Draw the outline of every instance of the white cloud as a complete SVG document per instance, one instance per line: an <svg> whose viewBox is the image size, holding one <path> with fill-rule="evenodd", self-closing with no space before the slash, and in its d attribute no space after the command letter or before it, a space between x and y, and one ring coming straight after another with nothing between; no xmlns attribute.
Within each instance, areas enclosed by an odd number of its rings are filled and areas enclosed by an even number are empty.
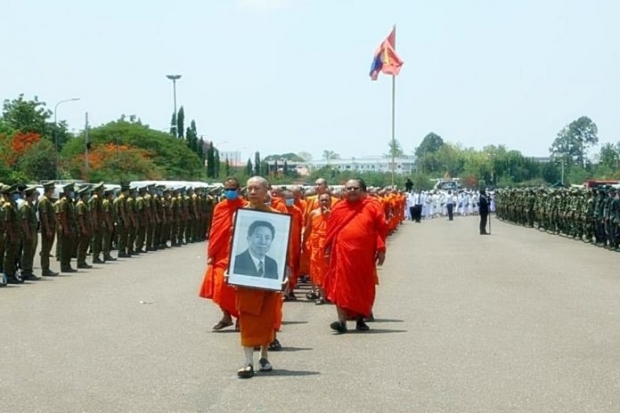
<svg viewBox="0 0 620 413"><path fill-rule="evenodd" d="M265 9L282 9L286 7L290 2L290 0L238 0L237 3L242 7L246 8Z"/></svg>

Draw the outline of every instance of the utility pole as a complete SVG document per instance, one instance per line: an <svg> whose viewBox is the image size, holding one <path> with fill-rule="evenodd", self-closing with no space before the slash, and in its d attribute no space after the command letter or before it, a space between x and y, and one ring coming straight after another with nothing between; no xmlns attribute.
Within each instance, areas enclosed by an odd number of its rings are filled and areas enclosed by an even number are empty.
<svg viewBox="0 0 620 413"><path fill-rule="evenodd" d="M174 110L174 114L175 124L173 125L175 138L178 138L179 134L178 129L177 109L176 92L176 81L181 78L182 75L167 75L166 77L171 80L172 80L173 84L173 90Z"/></svg>

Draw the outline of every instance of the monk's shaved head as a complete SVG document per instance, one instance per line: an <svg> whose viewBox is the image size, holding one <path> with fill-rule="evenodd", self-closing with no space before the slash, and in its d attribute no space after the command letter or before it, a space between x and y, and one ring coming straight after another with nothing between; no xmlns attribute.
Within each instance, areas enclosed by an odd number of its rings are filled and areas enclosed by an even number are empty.
<svg viewBox="0 0 620 413"><path fill-rule="evenodd" d="M269 181L261 176L255 176L247 180L247 197L250 202L251 203L256 206L264 205L271 198L266 196L268 196Z"/></svg>

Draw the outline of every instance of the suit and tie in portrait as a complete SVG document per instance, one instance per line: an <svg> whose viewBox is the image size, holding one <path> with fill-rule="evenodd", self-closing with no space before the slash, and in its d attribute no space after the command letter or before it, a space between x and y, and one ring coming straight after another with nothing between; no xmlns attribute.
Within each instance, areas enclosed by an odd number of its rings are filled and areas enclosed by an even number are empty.
<svg viewBox="0 0 620 413"><path fill-rule="evenodd" d="M275 228L269 221L258 220L251 223L248 229L246 240L247 240L247 249L235 256L233 268L233 273L237 275L242 275L276 280L280 278L278 270L278 264L276 260L266 255L270 249L275 235Z"/></svg>
<svg viewBox="0 0 620 413"><path fill-rule="evenodd" d="M272 279L278 279L278 266L276 261L272 258L265 255L262 260L252 256L249 249L248 249L235 257L234 272L235 274L260 277Z"/></svg>

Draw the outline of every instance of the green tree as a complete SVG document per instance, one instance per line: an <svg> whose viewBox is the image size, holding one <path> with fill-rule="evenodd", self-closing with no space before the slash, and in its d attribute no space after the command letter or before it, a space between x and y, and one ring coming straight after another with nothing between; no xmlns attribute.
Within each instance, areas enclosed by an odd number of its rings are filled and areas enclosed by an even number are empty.
<svg viewBox="0 0 620 413"><path fill-rule="evenodd" d="M220 160L219 150L215 149L214 150L214 171L213 177L215 178L219 178L220 174L221 158Z"/></svg>
<svg viewBox="0 0 620 413"><path fill-rule="evenodd" d="M274 154L266 156L263 160L266 161L270 161L285 160L297 162L302 162L305 160L298 155L293 153L285 153L283 154Z"/></svg>
<svg viewBox="0 0 620 413"><path fill-rule="evenodd" d="M327 161L340 159L340 155L337 153L333 151L329 150L324 150L323 153L323 159Z"/></svg>
<svg viewBox="0 0 620 413"><path fill-rule="evenodd" d="M312 156L309 152L302 151L297 154L297 157L301 159L301 161L305 162L309 162L312 161L313 157Z"/></svg>
<svg viewBox="0 0 620 413"><path fill-rule="evenodd" d="M582 116L565 127L559 132L550 149L550 152L553 157L572 161L583 167L586 167L586 156L588 148L598 143L598 129L596 124L588 117Z"/></svg>
<svg viewBox="0 0 620 413"><path fill-rule="evenodd" d="M30 181L49 180L55 179L56 175L56 161L55 157L49 155L55 152L54 144L48 140L42 139L36 143L18 159L16 166L24 175L28 177Z"/></svg>
<svg viewBox="0 0 620 413"><path fill-rule="evenodd" d="M401 145L399 141L395 139L394 141L390 140L391 141L388 141L389 152L386 154L384 154L384 157L390 158L393 156L396 158L401 158L405 156L404 152Z"/></svg>
<svg viewBox="0 0 620 413"><path fill-rule="evenodd" d="M421 158L428 153L434 153L438 151L444 144L443 139L438 135L433 132L429 132L423 139L420 144L415 150L415 154L417 158Z"/></svg>
<svg viewBox="0 0 620 413"><path fill-rule="evenodd" d="M196 152L199 157L201 159L203 166L204 164L206 159L204 149L205 143L203 138L201 137L198 142L197 146L197 150Z"/></svg>
<svg viewBox="0 0 620 413"><path fill-rule="evenodd" d="M599 164L608 168L611 170L615 170L618 169L620 161L620 155L618 151L616 146L610 143L606 143L600 148L599 160Z"/></svg>
<svg viewBox="0 0 620 413"><path fill-rule="evenodd" d="M194 180L203 178L204 169L198 156L189 149L185 143L171 138L167 133L151 129L146 125L142 124L139 120L129 121L121 119L117 121L110 122L102 126L90 129L89 138L94 151L97 146L111 144L121 147L124 145L129 147L145 149L150 155L154 166L163 170L163 175L166 179L175 180ZM78 155L83 155L84 149L84 136L83 134L68 142L62 152L62 157L67 163Z"/></svg>
<svg viewBox="0 0 620 413"><path fill-rule="evenodd" d="M254 170L251 159L249 157L248 159L245 170L245 174L249 177L253 175L253 170Z"/></svg>
<svg viewBox="0 0 620 413"><path fill-rule="evenodd" d="M228 158L226 158L225 163L225 174L226 176L230 176L231 174L231 168L230 163Z"/></svg>
<svg viewBox="0 0 620 413"><path fill-rule="evenodd" d="M255 152L254 167L254 175L256 176L260 176L261 174L261 159L259 151Z"/></svg>
<svg viewBox="0 0 620 413"><path fill-rule="evenodd" d="M177 117L176 113L174 113L172 114L171 123L170 134L174 136L175 138L178 137L177 130Z"/></svg>
<svg viewBox="0 0 620 413"><path fill-rule="evenodd" d="M183 139L184 137L184 109L182 105L178 111L177 120L177 124L178 138Z"/></svg>
<svg viewBox="0 0 620 413"><path fill-rule="evenodd" d="M213 141L210 141L208 145L206 154L207 170L207 177L212 178L216 177L215 176L216 171L215 164L215 151L213 143Z"/></svg>

